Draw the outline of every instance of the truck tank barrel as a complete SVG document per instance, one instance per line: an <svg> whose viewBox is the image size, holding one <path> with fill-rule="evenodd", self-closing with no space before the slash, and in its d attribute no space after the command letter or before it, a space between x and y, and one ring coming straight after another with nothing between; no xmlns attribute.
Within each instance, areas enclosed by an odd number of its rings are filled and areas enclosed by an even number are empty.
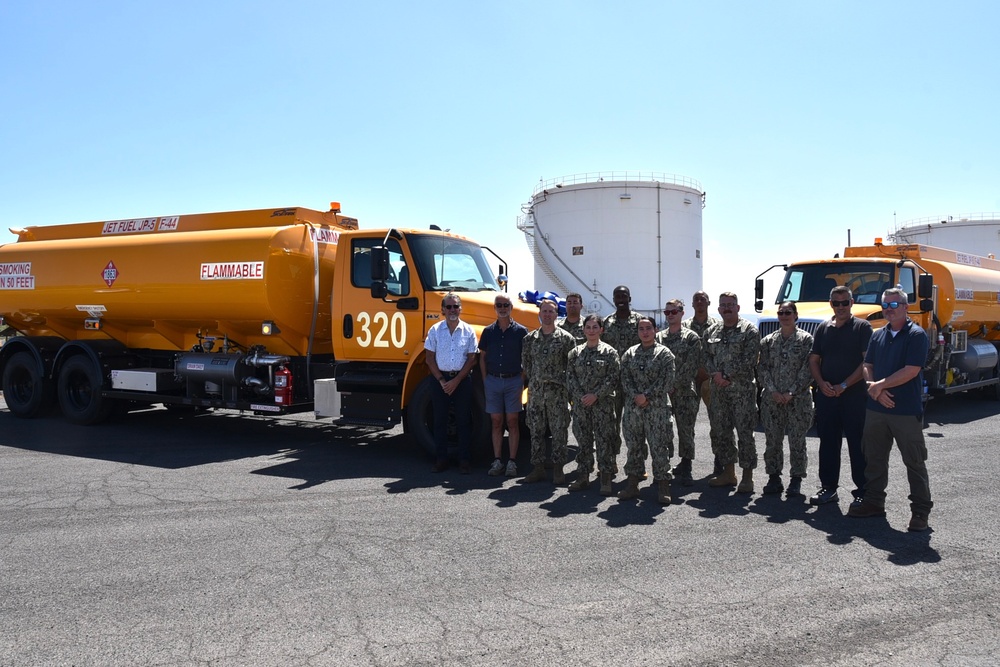
<svg viewBox="0 0 1000 667"><path fill-rule="evenodd" d="M59 335L67 339L91 339L112 336L131 348L190 350L197 342L195 332L223 333L244 346L265 345L270 353L293 355L305 355L314 318L315 253L319 256L320 286L313 353L331 353L330 300L339 229L328 224L329 215L305 209L280 209L293 214L261 218L261 212L219 214L219 229L212 228L212 214L192 216L191 232L186 230L186 216L178 216L169 232L99 234L99 223L61 226L61 234L45 228L31 228L24 234L34 239L0 246L0 312L13 327L29 335ZM264 321L272 321L280 335L264 336L260 330ZM87 318L100 318L102 333L85 328ZM82 235L83 228L98 232L97 236ZM237 226L244 215L247 227Z"/></svg>

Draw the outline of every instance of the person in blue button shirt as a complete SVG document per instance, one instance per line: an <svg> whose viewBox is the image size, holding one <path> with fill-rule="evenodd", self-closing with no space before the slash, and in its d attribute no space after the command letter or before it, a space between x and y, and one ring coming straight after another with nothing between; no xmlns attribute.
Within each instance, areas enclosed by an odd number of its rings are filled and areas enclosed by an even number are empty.
<svg viewBox="0 0 1000 667"><path fill-rule="evenodd" d="M863 374L867 383L868 401L863 438L863 446L866 462L866 486L863 501L849 509L849 516L860 518L885 516L885 506L889 457L894 439L907 470L912 514L908 529L912 531L926 530L932 503L926 464L927 451L923 435L922 371L930 344L926 332L907 317L908 296L899 285L882 293L882 306L887 325L873 333L863 364Z"/></svg>
<svg viewBox="0 0 1000 667"><path fill-rule="evenodd" d="M491 418L491 437L495 459L487 474L494 476L504 474L509 478L517 475L516 459L519 445L519 416L522 409L521 397L524 384L522 364L522 343L529 330L511 318L512 302L506 293L495 295L494 304L498 320L484 328L479 341L480 367L484 381L485 407ZM505 467L501 459L505 414L509 446L509 458Z"/></svg>

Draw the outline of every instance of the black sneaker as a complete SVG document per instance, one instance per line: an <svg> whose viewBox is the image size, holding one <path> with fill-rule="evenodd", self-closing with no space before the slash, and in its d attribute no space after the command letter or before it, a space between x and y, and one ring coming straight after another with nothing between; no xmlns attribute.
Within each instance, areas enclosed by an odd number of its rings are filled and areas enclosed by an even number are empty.
<svg viewBox="0 0 1000 667"><path fill-rule="evenodd" d="M908 531L919 532L924 531L928 529L928 516L926 513L918 512L913 512L908 527Z"/></svg>
<svg viewBox="0 0 1000 667"><path fill-rule="evenodd" d="M819 489L818 492L809 498L809 503L812 505L821 505L837 501L839 498L838 492L836 488L832 489L828 489L824 487Z"/></svg>

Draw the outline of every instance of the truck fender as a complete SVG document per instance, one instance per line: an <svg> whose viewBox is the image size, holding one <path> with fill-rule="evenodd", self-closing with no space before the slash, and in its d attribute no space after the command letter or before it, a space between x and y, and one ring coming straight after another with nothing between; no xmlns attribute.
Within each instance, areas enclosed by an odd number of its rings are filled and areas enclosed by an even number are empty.
<svg viewBox="0 0 1000 667"><path fill-rule="evenodd" d="M59 371L69 358L79 355L85 355L96 368L102 369L102 377L106 378L111 369L126 368L130 366L131 355L126 347L117 341L109 340L67 341L58 351L52 364L51 373L54 378L58 377Z"/></svg>
<svg viewBox="0 0 1000 667"><path fill-rule="evenodd" d="M38 372L47 378L51 375L53 360L59 349L66 343L64 339L53 336L17 336L9 339L0 349L0 373L2 373L9 359L15 354L23 351L32 355L37 365Z"/></svg>

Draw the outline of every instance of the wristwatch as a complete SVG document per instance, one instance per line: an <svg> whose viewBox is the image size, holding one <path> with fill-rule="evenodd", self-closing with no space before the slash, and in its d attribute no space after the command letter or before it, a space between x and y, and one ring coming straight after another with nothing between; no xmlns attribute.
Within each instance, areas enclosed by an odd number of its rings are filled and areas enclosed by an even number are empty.
<svg viewBox="0 0 1000 667"><path fill-rule="evenodd" d="M842 382L840 385L841 390L845 392L848 387L849 386L845 383L847 382Z"/></svg>

